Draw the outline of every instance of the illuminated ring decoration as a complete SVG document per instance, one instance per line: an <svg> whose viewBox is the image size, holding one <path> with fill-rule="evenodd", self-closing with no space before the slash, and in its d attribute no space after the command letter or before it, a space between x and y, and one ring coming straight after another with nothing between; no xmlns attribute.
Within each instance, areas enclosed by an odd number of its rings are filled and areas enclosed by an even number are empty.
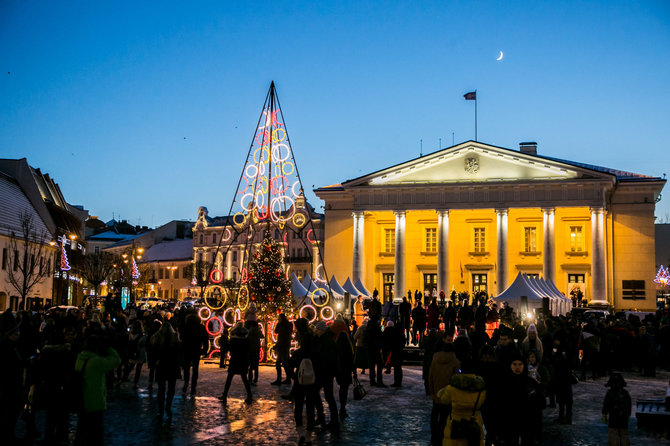
<svg viewBox="0 0 670 446"><path fill-rule="evenodd" d="M288 161L282 164L282 174L287 176L293 174L293 173L295 170L295 166L292 162ZM290 166L290 171L285 167Z"/></svg>
<svg viewBox="0 0 670 446"><path fill-rule="evenodd" d="M287 238L287 234L289 233L285 232L284 234L283 241L284 245L287 246L288 246Z"/></svg>
<svg viewBox="0 0 670 446"><path fill-rule="evenodd" d="M240 289L238 293L238 297L237 304L239 311L245 311L249 306L250 301L249 296L249 291L247 286L243 285Z"/></svg>
<svg viewBox="0 0 670 446"><path fill-rule="evenodd" d="M233 223L238 226L239 226L243 225L246 219L246 217L242 212L238 212L234 214L233 219ZM238 216L241 217L241 221L238 221Z"/></svg>
<svg viewBox="0 0 670 446"><path fill-rule="evenodd" d="M235 315L232 307L228 307L224 312L222 318L223 323L229 326L233 326L235 322ZM227 314L229 314L229 312L233 314L233 318L232 322L228 322L227 318Z"/></svg>
<svg viewBox="0 0 670 446"><path fill-rule="evenodd" d="M271 324L270 331L271 338L273 343L276 343L277 341L277 334L274 332L276 327L277 321L273 321L269 324Z"/></svg>
<svg viewBox="0 0 670 446"><path fill-rule="evenodd" d="M222 282L223 280L223 274L221 270L215 268L214 270L213 268L209 275L209 280L214 284L218 284ZM215 273L218 273L219 277L218 279L215 279L214 276Z"/></svg>
<svg viewBox="0 0 670 446"><path fill-rule="evenodd" d="M309 229L309 230L306 235L306 238L310 243L315 244L316 244L316 240L312 239L310 239L310 234L313 234L313 229Z"/></svg>
<svg viewBox="0 0 670 446"><path fill-rule="evenodd" d="M259 191L260 193L266 194L268 190L268 181L267 177L263 176L257 179L256 192L257 195Z"/></svg>
<svg viewBox="0 0 670 446"><path fill-rule="evenodd" d="M206 288L205 293L203 300L207 307L208 307L212 310L218 310L222 308L225 304L227 300L227 294L224 288L219 285L211 285ZM209 304L207 294L209 292L214 289L219 289L221 292L222 299L221 297L222 302L220 306L214 306Z"/></svg>
<svg viewBox="0 0 670 446"><path fill-rule="evenodd" d="M232 232L231 232L230 228L226 227L224 233L225 231L225 234L223 238L222 237L222 241L228 241L230 240L232 236Z"/></svg>
<svg viewBox="0 0 670 446"><path fill-rule="evenodd" d="M268 116L269 109L266 109L262 111L262 116L265 116L265 119L262 121L266 123L258 128L258 130L260 130L264 129L270 124L270 120Z"/></svg>
<svg viewBox="0 0 670 446"><path fill-rule="evenodd" d="M263 348L261 347L259 350L259 362L263 362L265 358L265 353Z"/></svg>
<svg viewBox="0 0 670 446"><path fill-rule="evenodd" d="M253 164L249 164L245 169L245 175L250 178L255 178L258 174L258 168L257 166ZM248 171L252 168L255 169L253 174L252 174Z"/></svg>
<svg viewBox="0 0 670 446"><path fill-rule="evenodd" d="M314 316L312 319L308 320L309 323L313 323L316 319L318 314L318 312L314 306L307 304L300 308L298 314L299 317L304 317L303 314L304 309L309 308L314 312Z"/></svg>
<svg viewBox="0 0 670 446"><path fill-rule="evenodd" d="M277 143L272 145L272 152L273 162L277 163L286 161L289 157L290 155L290 151L289 146L283 143ZM286 149L286 155L282 159L281 154L281 149L282 147Z"/></svg>
<svg viewBox="0 0 670 446"><path fill-rule="evenodd" d="M208 334L211 336L215 337L220 335L223 329L223 325L220 320L216 317L212 317L207 320L205 324L205 328ZM218 331L214 332L213 333L210 329L210 325L212 321L216 321L217 322L219 326ZM219 348L218 345L217 348Z"/></svg>
<svg viewBox="0 0 670 446"><path fill-rule="evenodd" d="M277 195L282 194L289 188L289 181L287 177L282 175L283 176L279 176L273 177L270 181L270 186L272 193Z"/></svg>
<svg viewBox="0 0 670 446"><path fill-rule="evenodd" d="M262 205L263 206L260 206L254 210L256 218L261 221L267 219L269 213L266 206Z"/></svg>
<svg viewBox="0 0 670 446"><path fill-rule="evenodd" d="M266 170L265 166L267 165L263 164L259 164L258 167L258 172L259 176L263 176L264 175Z"/></svg>
<svg viewBox="0 0 670 446"><path fill-rule="evenodd" d="M240 277L241 283L246 283L248 280L248 270L245 268L244 267L241 271L241 279Z"/></svg>
<svg viewBox="0 0 670 446"><path fill-rule="evenodd" d="M220 353L220 350L218 349L214 349L209 353L208 358L208 359L212 359L213 355L216 353Z"/></svg>
<svg viewBox="0 0 670 446"><path fill-rule="evenodd" d="M300 182L298 181L297 181L292 185L291 190L291 191L294 197L296 198L300 196L300 191L299 189L296 193L295 187L298 186L300 186Z"/></svg>
<svg viewBox="0 0 670 446"><path fill-rule="evenodd" d="M283 124L278 122L277 119L277 114L280 110L281 109L276 109L272 114L272 121L275 126L283 126Z"/></svg>
<svg viewBox="0 0 670 446"><path fill-rule="evenodd" d="M257 148L254 152L252 156L253 157L253 161L257 164L267 164L270 160L270 151L266 144L261 147ZM257 159L257 155L259 152L260 154L258 157L260 159ZM266 155L267 152L267 157Z"/></svg>
<svg viewBox="0 0 670 446"><path fill-rule="evenodd" d="M210 318L212 313L211 309L206 306L202 307L198 310L198 315L201 320L201 321L205 321L209 319ZM207 316L203 316L202 312L203 312L204 309L207 313Z"/></svg>
<svg viewBox="0 0 670 446"><path fill-rule="evenodd" d="M317 288L317 289L310 293L310 297L312 300L313 304L317 307L321 308L325 306L328 302L329 300L329 296L327 292L328 291L323 288ZM320 296L316 296L316 293L320 291L322 291L327 294L325 296L325 301L321 304L316 304L316 299L321 299L321 297Z"/></svg>
<svg viewBox="0 0 670 446"><path fill-rule="evenodd" d="M216 349L220 349L220 341L221 335L217 335L219 336L214 337L213 341L213 345L215 348Z"/></svg>
<svg viewBox="0 0 670 446"><path fill-rule="evenodd" d="M242 176L241 178L245 180L246 184L246 187L242 190L238 191L238 194L243 194L248 190L249 186L249 182L246 176Z"/></svg>
<svg viewBox="0 0 670 446"><path fill-rule="evenodd" d="M278 128L272 131L272 142L279 142L283 141L286 137L286 132L284 129ZM280 131L282 132L281 137L282 138L277 137Z"/></svg>
<svg viewBox="0 0 670 446"><path fill-rule="evenodd" d="M259 207L261 206L265 206L265 192L268 190L264 191L260 190L255 194L254 202L255 206Z"/></svg>
<svg viewBox="0 0 670 446"><path fill-rule="evenodd" d="M269 132L266 130L258 133L255 140L258 145L262 146L266 145L268 140L270 136ZM263 141L259 141L259 137L263 137Z"/></svg>
<svg viewBox="0 0 670 446"><path fill-rule="evenodd" d="M321 268L325 273L325 269L322 263L319 263L315 269L315 279L319 280L320 281L324 281L325 283L325 279L322 278L319 274L319 268Z"/></svg>
<svg viewBox="0 0 670 446"><path fill-rule="evenodd" d="M307 218L303 213L299 212L295 213L292 219L293 225L299 228L303 227L306 223L307 222Z"/></svg>
<svg viewBox="0 0 670 446"><path fill-rule="evenodd" d="M276 197L271 199L271 219L276 222L285 222L291 220L295 212L295 201L287 196L280 197ZM285 217L281 216L282 210L282 204L286 201L290 202L289 210L289 215ZM278 212L274 209L278 207Z"/></svg>
<svg viewBox="0 0 670 446"><path fill-rule="evenodd" d="M320 311L320 315L322 319L328 321L333 319L334 317L334 310L329 306L324 306ZM325 315L326 311L327 310L331 313L327 316Z"/></svg>
<svg viewBox="0 0 670 446"><path fill-rule="evenodd" d="M243 195L240 200L240 205L243 209L248 210L252 209L253 208L253 204L254 196L253 192L250 192ZM244 202L247 198L248 196L250 201L246 204Z"/></svg>

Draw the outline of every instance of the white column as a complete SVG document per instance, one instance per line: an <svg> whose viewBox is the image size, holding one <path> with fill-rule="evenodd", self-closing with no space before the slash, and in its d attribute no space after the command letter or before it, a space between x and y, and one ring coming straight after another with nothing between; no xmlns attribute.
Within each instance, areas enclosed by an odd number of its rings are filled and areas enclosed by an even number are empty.
<svg viewBox="0 0 670 446"><path fill-rule="evenodd" d="M228 250L226 254L226 272L225 276L227 280L231 280L232 278L232 250Z"/></svg>
<svg viewBox="0 0 670 446"><path fill-rule="evenodd" d="M243 247L242 246L239 250L238 262L238 269L241 271L244 265L244 257L245 251Z"/></svg>
<svg viewBox="0 0 670 446"><path fill-rule="evenodd" d="M364 211L355 211L352 213L353 219L353 252L352 256L353 260L352 275L351 279L354 283L359 278L362 282L364 278Z"/></svg>
<svg viewBox="0 0 670 446"><path fill-rule="evenodd" d="M555 284L555 249L554 224L555 208L542 208L543 216L543 275L546 280L552 280Z"/></svg>
<svg viewBox="0 0 670 446"><path fill-rule="evenodd" d="M439 210L438 214L437 254L438 258L437 260L438 264L437 266L438 274L437 278L438 296L440 291L444 291L447 298L450 296L449 282L448 245L449 229L449 210Z"/></svg>
<svg viewBox="0 0 670 446"><path fill-rule="evenodd" d="M394 301L401 300L403 295L406 293L405 276L405 223L406 211L394 211L395 217L395 254L394 289Z"/></svg>
<svg viewBox="0 0 670 446"><path fill-rule="evenodd" d="M508 268L507 270L508 256L508 209L496 209L497 219L497 278L496 276L498 294L502 293L507 288Z"/></svg>
<svg viewBox="0 0 670 446"><path fill-rule="evenodd" d="M591 302L604 303L608 303L606 277L605 241L604 236L604 228L605 212L603 208L591 208L591 224L592 254L591 279L592 283L592 294L589 300Z"/></svg>
<svg viewBox="0 0 670 446"><path fill-rule="evenodd" d="M317 273L317 268L321 262L319 252L318 242L312 245L312 277L316 279ZM321 278L324 279L325 281L325 278Z"/></svg>

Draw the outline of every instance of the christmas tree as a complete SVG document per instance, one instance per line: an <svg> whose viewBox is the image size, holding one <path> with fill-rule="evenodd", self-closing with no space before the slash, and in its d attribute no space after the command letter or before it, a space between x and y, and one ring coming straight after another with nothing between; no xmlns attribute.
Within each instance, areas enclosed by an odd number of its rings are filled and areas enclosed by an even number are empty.
<svg viewBox="0 0 670 446"><path fill-rule="evenodd" d="M670 283L670 271L662 265L661 265L658 271L655 279L654 282L659 284L664 287L669 285Z"/></svg>
<svg viewBox="0 0 670 446"><path fill-rule="evenodd" d="M290 282L286 277L284 266L284 260L280 243L272 238L271 226L267 224L263 239L257 251L252 254L248 266L248 272L246 277L250 300L255 303L259 316L263 317L268 315L275 314L280 311L287 315L293 312Z"/></svg>

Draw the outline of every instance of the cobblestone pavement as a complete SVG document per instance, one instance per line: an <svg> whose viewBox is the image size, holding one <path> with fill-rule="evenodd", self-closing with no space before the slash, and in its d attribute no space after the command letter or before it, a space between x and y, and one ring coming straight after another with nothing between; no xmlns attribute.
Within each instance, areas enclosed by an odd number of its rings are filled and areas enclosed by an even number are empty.
<svg viewBox="0 0 670 446"><path fill-rule="evenodd" d="M243 401L245 396L241 380L235 376L226 408L218 399L227 372L212 364L202 363L197 395L193 397L181 393L182 381L177 381L177 393L172 407L174 413L172 421L156 419L156 398L146 390L146 370L142 377L140 389L134 390L131 383L125 383L109 393L109 406L105 417L106 445L294 445L297 441L291 403L279 397L289 391L289 385L279 387L268 385L275 377L274 368L261 366L258 386L252 388L254 402L248 407ZM349 416L342 425L339 437L317 428L316 444L361 445L428 445L430 436L429 427L431 401L424 393L420 367L410 366L404 368L403 388L370 388L367 375L359 375L369 394L361 401L350 400L347 409ZM574 425L566 426L554 424L558 409L544 409L544 445L607 445L607 427L600 420L601 407L605 392L605 379L580 383L574 387ZM660 372L657 378L643 378L631 373L624 373L635 406L636 399L664 397L670 373ZM646 446L670 444L668 440L655 433L638 429L634 416L630 423L631 444ZM385 382L390 385L392 377L385 375Z"/></svg>

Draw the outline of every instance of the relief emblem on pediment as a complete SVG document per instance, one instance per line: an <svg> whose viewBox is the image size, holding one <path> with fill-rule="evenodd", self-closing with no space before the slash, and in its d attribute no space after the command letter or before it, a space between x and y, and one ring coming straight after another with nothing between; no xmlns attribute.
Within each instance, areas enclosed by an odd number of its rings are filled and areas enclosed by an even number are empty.
<svg viewBox="0 0 670 446"><path fill-rule="evenodd" d="M469 174L475 174L479 171L480 167L479 160L477 157L469 157L465 159L465 163L464 168L465 172Z"/></svg>

